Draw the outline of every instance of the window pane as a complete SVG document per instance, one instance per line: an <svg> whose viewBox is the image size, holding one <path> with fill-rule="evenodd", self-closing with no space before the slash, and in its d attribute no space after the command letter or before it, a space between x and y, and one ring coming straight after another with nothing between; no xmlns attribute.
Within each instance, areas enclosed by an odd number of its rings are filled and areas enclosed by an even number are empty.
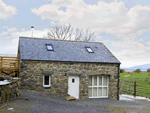
<svg viewBox="0 0 150 113"><path fill-rule="evenodd" d="M104 87L103 90L103 96L107 96L107 87Z"/></svg>
<svg viewBox="0 0 150 113"><path fill-rule="evenodd" d="M50 45L47 46L48 50L52 50L52 46Z"/></svg>
<svg viewBox="0 0 150 113"><path fill-rule="evenodd" d="M49 85L49 76L45 76L45 85Z"/></svg>
<svg viewBox="0 0 150 113"><path fill-rule="evenodd" d="M107 76L103 76L103 86L107 86Z"/></svg>
<svg viewBox="0 0 150 113"><path fill-rule="evenodd" d="M102 88L100 86L98 89L98 96L102 96Z"/></svg>
<svg viewBox="0 0 150 113"><path fill-rule="evenodd" d="M88 96L91 97L92 97L92 88L88 88Z"/></svg>
<svg viewBox="0 0 150 113"><path fill-rule="evenodd" d="M97 97L97 88L93 88L93 97Z"/></svg>
<svg viewBox="0 0 150 113"><path fill-rule="evenodd" d="M76 82L75 81L75 79L72 79L72 83Z"/></svg>
<svg viewBox="0 0 150 113"><path fill-rule="evenodd" d="M102 76L99 76L99 86L102 86Z"/></svg>
<svg viewBox="0 0 150 113"><path fill-rule="evenodd" d="M92 86L92 76L89 76L89 86Z"/></svg>
<svg viewBox="0 0 150 113"><path fill-rule="evenodd" d="M97 86L97 76L94 76L94 86Z"/></svg>
<svg viewBox="0 0 150 113"><path fill-rule="evenodd" d="M87 48L88 52L93 52L91 48Z"/></svg>

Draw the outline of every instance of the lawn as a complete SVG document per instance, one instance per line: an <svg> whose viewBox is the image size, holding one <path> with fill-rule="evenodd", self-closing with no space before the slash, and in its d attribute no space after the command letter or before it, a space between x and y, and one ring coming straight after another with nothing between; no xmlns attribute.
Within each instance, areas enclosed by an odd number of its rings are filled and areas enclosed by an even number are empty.
<svg viewBox="0 0 150 113"><path fill-rule="evenodd" d="M122 89L125 90L121 92L124 94L132 94L133 96L134 90L134 80L136 80L136 86L137 84L136 89L137 92L136 93L137 96L141 96L148 97L150 98L150 78L149 73L145 72L137 73L132 72L134 73L120 73L120 82L122 82ZM130 75L131 76L126 76L126 75Z"/></svg>

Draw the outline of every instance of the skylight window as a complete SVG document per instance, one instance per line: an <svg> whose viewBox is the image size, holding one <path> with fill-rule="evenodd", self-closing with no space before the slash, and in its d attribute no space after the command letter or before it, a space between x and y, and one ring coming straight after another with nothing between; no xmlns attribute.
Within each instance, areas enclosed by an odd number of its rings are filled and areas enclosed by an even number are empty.
<svg viewBox="0 0 150 113"><path fill-rule="evenodd" d="M52 46L50 45L48 45L47 48L48 50L52 50Z"/></svg>
<svg viewBox="0 0 150 113"><path fill-rule="evenodd" d="M47 50L49 51L53 51L53 48L51 44L46 44Z"/></svg>
<svg viewBox="0 0 150 113"><path fill-rule="evenodd" d="M90 53L94 53L94 51L90 48L92 47L85 47L88 52Z"/></svg>

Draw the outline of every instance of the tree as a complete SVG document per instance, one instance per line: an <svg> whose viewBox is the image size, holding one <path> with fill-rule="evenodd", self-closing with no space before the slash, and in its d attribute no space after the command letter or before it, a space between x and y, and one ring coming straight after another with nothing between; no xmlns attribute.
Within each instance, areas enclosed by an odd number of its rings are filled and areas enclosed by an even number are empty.
<svg viewBox="0 0 150 113"><path fill-rule="evenodd" d="M150 68L146 70L148 71L146 72L150 72Z"/></svg>
<svg viewBox="0 0 150 113"><path fill-rule="evenodd" d="M142 71L140 69L136 69L134 72L140 73Z"/></svg>
<svg viewBox="0 0 150 113"><path fill-rule="evenodd" d="M126 71L124 69L120 69L120 73L124 73Z"/></svg>
<svg viewBox="0 0 150 113"><path fill-rule="evenodd" d="M47 37L44 38L51 39L56 39L67 40L82 41L88 42L90 41L94 41L92 37L94 36L94 32L91 32L89 28L88 27L85 31L78 28L74 29L73 28L71 25L72 24L67 25L63 25L55 24L55 25L50 27L50 29L47 34Z"/></svg>

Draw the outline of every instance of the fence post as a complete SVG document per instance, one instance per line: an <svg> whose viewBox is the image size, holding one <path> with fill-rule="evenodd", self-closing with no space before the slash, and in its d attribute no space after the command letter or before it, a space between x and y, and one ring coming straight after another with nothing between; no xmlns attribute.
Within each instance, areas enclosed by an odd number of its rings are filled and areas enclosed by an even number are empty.
<svg viewBox="0 0 150 113"><path fill-rule="evenodd" d="M136 79L134 82L134 97L136 97Z"/></svg>
<svg viewBox="0 0 150 113"><path fill-rule="evenodd" d="M127 92L129 92L129 83L127 86Z"/></svg>

